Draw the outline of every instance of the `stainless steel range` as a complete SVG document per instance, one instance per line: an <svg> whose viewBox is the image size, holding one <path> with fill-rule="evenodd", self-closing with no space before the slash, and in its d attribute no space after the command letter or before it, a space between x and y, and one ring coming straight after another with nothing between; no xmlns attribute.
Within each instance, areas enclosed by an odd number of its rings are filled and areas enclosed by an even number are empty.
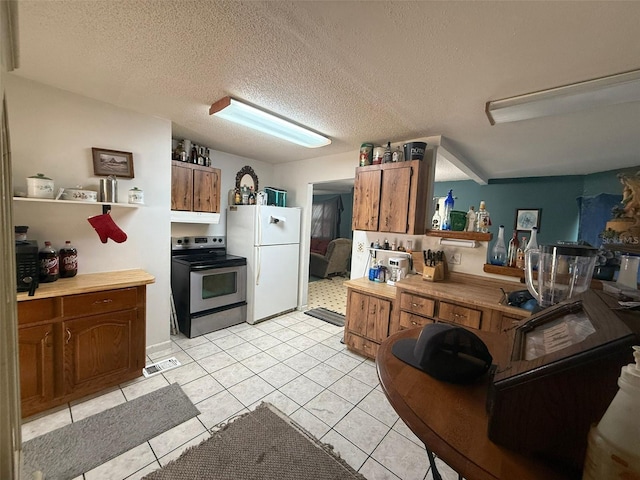
<svg viewBox="0 0 640 480"><path fill-rule="evenodd" d="M224 236L199 236L197 237L172 237L171 285L179 328L182 333L191 338L244 322L247 314L246 289L246 258L226 254L226 240Z"/></svg>

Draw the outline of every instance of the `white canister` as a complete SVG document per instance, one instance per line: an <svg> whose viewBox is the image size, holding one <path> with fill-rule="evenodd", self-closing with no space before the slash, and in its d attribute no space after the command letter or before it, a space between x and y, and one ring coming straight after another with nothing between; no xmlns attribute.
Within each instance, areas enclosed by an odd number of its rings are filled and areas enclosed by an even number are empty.
<svg viewBox="0 0 640 480"><path fill-rule="evenodd" d="M128 203L133 204L143 204L144 202L144 191L136 187L134 187L128 191Z"/></svg>
<svg viewBox="0 0 640 480"><path fill-rule="evenodd" d="M27 196L33 198L37 198L54 199L54 181L41 173L38 174L27 178Z"/></svg>

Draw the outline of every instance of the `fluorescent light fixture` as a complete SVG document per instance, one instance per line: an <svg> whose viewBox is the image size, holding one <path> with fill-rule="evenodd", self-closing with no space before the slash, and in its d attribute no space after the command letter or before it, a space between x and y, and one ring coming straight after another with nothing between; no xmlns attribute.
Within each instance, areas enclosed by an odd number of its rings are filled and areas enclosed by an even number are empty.
<svg viewBox="0 0 640 480"><path fill-rule="evenodd" d="M640 101L640 69L540 91L494 101L490 101L486 103L485 111L491 124L512 122L546 116L558 115L588 109L630 102Z"/></svg>
<svg viewBox="0 0 640 480"><path fill-rule="evenodd" d="M476 248L479 244L474 240L469 240L449 238L440 238L440 245L445 246L459 247L470 248Z"/></svg>
<svg viewBox="0 0 640 480"><path fill-rule="evenodd" d="M225 97L211 105L209 110L209 114L232 121L239 124L299 145L309 148L317 148L331 144L331 140L326 137L301 126L230 97Z"/></svg>

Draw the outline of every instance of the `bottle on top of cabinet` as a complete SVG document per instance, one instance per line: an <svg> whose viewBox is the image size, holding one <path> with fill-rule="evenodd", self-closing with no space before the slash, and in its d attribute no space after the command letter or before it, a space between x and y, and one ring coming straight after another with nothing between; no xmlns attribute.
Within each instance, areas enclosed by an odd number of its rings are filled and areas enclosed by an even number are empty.
<svg viewBox="0 0 640 480"><path fill-rule="evenodd" d="M391 163L392 161L392 155L391 144L392 143L388 142L383 154L383 163Z"/></svg>
<svg viewBox="0 0 640 480"><path fill-rule="evenodd" d="M466 220L465 231L470 232L475 232L476 217L475 206L471 205L466 215Z"/></svg>
<svg viewBox="0 0 640 480"><path fill-rule="evenodd" d="M40 283L55 282L59 277L59 256L56 250L52 246L50 241L45 241L44 247L39 252L40 272L39 279Z"/></svg>
<svg viewBox="0 0 640 480"><path fill-rule="evenodd" d="M77 249L71 245L71 241L67 240L59 252L59 274L60 278L68 278L76 276L78 267L77 253Z"/></svg>
<svg viewBox="0 0 640 480"><path fill-rule="evenodd" d="M441 219L439 211L439 203L436 203L435 208L435 212L432 218L432 229L435 230L440 230L441 224Z"/></svg>

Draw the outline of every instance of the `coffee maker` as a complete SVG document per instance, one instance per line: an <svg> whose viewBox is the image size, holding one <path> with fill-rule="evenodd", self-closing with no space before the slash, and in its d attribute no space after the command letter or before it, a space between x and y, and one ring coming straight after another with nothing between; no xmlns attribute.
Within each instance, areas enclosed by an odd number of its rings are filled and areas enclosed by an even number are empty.
<svg viewBox="0 0 640 480"><path fill-rule="evenodd" d="M396 282L406 277L408 270L408 259L404 257L391 257L388 259L389 269L389 277L386 283L390 285L395 285Z"/></svg>

